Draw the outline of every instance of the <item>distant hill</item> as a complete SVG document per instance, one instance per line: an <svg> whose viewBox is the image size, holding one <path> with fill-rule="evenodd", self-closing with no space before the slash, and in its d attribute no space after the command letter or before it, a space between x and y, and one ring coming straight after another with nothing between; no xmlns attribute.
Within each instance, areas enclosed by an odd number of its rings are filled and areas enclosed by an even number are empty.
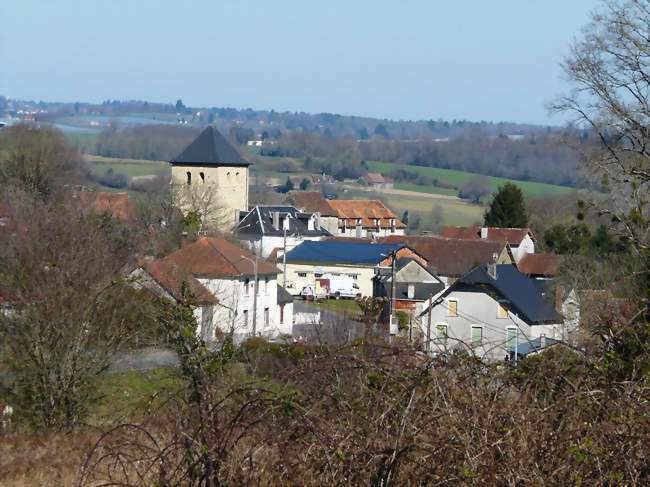
<svg viewBox="0 0 650 487"><path fill-rule="evenodd" d="M226 107L187 107L179 99L174 105L135 100L131 101L109 100L100 104L14 100L5 100L0 107L15 115L19 112L36 112L41 120L57 121L78 126L95 120L100 124L116 118L126 124L156 123L161 124L174 123L201 126L212 123L222 130L228 131L233 125L252 130L254 136L260 137L264 134L274 138L283 132L297 130L334 137L350 137L363 140L378 136L394 139L416 139L424 135L442 139L456 137L473 129L479 129L487 135L523 135L533 132L549 132L559 129L552 127L517 123L459 120L443 120L433 116L428 120L395 120L328 113L311 114L303 112L245 109Z"/></svg>

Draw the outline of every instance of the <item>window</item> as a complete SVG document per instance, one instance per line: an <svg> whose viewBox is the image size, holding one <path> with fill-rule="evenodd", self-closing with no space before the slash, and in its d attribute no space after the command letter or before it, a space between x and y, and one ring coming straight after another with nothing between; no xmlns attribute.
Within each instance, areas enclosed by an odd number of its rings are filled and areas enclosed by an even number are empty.
<svg viewBox="0 0 650 487"><path fill-rule="evenodd" d="M305 278L307 277L307 273L305 272L298 272L298 277Z"/></svg>
<svg viewBox="0 0 650 487"><path fill-rule="evenodd" d="M284 324L284 310L285 306L286 305L282 304L280 306L280 324Z"/></svg>
<svg viewBox="0 0 650 487"><path fill-rule="evenodd" d="M250 279L248 278L246 278L244 282L244 290L245 296L248 296L249 294Z"/></svg>
<svg viewBox="0 0 650 487"><path fill-rule="evenodd" d="M472 325L471 328L471 343L477 345L477 344L481 344L483 339L483 327L479 325Z"/></svg>
<svg viewBox="0 0 650 487"><path fill-rule="evenodd" d="M266 308L264 308L264 325L265 327L269 327L270 321L270 312L268 307Z"/></svg>
<svg viewBox="0 0 650 487"><path fill-rule="evenodd" d="M516 327L508 327L506 330L506 346L507 350L512 351L514 351L517 341L518 336L517 329Z"/></svg>
<svg viewBox="0 0 650 487"><path fill-rule="evenodd" d="M199 173L202 183L205 183L205 174L202 172Z"/></svg>
<svg viewBox="0 0 650 487"><path fill-rule="evenodd" d="M264 284L264 294L267 295L268 295L268 287L269 281L268 277L265 277Z"/></svg>
<svg viewBox="0 0 650 487"><path fill-rule="evenodd" d="M442 347L446 347L447 345L448 333L447 328L448 328L446 324L437 324L436 327L436 334L435 343Z"/></svg>
<svg viewBox="0 0 650 487"><path fill-rule="evenodd" d="M497 316L497 318L502 319L507 319L508 317L508 311L500 302L498 305Z"/></svg>
<svg viewBox="0 0 650 487"><path fill-rule="evenodd" d="M448 300L448 316L453 317L458 317L458 301L456 300L450 300L452 299Z"/></svg>
<svg viewBox="0 0 650 487"><path fill-rule="evenodd" d="M238 175L241 173L237 172L235 174L236 176L240 176Z"/></svg>
<svg viewBox="0 0 650 487"><path fill-rule="evenodd" d="M186 174L187 178L187 185L191 185L192 179L191 172L188 171Z"/></svg>
<svg viewBox="0 0 650 487"><path fill-rule="evenodd" d="M243 313L243 326L246 327L248 326L248 310L244 310Z"/></svg>

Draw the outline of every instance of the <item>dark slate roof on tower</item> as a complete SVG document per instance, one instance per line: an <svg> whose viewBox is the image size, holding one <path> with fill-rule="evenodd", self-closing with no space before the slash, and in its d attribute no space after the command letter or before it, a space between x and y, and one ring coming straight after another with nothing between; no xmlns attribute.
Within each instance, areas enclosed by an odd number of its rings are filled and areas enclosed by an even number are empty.
<svg viewBox="0 0 650 487"><path fill-rule="evenodd" d="M196 139L185 148L181 154L171 161L172 164L189 165L204 165L247 166L251 164L244 159L226 138L216 129L212 126L208 126Z"/></svg>

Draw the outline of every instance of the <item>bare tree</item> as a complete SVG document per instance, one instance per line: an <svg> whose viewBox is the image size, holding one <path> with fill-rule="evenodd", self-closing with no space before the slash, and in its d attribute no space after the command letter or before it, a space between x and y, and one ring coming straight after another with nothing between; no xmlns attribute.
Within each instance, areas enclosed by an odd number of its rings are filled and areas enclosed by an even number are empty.
<svg viewBox="0 0 650 487"><path fill-rule="evenodd" d="M0 233L0 293L9 307L9 312L0 313L0 337L5 347L5 355L1 358L15 379L10 389L19 414L36 426L55 429L66 428L82 420L95 393L96 379L107 368L114 353L124 346L131 344L138 331L146 328L148 300L123 283L119 277L119 271L133 253L128 237L116 221L105 215L87 215L74 206L76 201L59 194L44 202L24 196L12 198L13 216L18 223L15 233Z"/></svg>
<svg viewBox="0 0 650 487"><path fill-rule="evenodd" d="M563 69L572 86L571 91L553 104L551 109L574 115L574 122L595 132L602 143L596 149L583 152L588 172L608 193L606 205L598 204L600 212L612 215L622 231L638 249L647 249L650 242L647 205L650 187L650 4L647 0L604 1L601 8L593 14L580 39L573 44L570 55L564 60Z"/></svg>
<svg viewBox="0 0 650 487"><path fill-rule="evenodd" d="M225 204L214 185L208 183L192 185L173 184L171 191L172 205L181 209L185 215L196 218L199 231L212 231L230 229L234 224L235 219L231 209Z"/></svg>
<svg viewBox="0 0 650 487"><path fill-rule="evenodd" d="M4 185L12 181L16 181L29 191L37 193L47 193L53 190L55 184L75 184L80 182L85 175L85 165L79 153L70 146L60 132L51 128L40 128L24 125L17 125L5 129L0 135L0 178L4 181Z"/></svg>

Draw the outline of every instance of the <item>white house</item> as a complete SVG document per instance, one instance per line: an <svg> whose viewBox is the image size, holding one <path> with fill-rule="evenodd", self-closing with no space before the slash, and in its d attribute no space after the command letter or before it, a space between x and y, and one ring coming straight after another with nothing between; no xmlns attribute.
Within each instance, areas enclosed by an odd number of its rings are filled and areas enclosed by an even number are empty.
<svg viewBox="0 0 650 487"><path fill-rule="evenodd" d="M426 306L420 318L422 336L429 350L433 353L462 348L488 360L500 360L515 352L517 346L542 336L554 337L563 327L563 319L548 300L543 296L535 282L521 273L513 265L484 265L476 268L458 280Z"/></svg>
<svg viewBox="0 0 650 487"><path fill-rule="evenodd" d="M282 249L288 252L304 241L317 241L332 234L321 226L321 218L319 213L312 213L302 212L293 206L287 205L259 205L249 211L239 213L239 221L235 227L234 232L241 243L252 251L266 258L276 249Z"/></svg>
<svg viewBox="0 0 650 487"><path fill-rule="evenodd" d="M161 259L148 262L130 273L136 286L145 287L168 299L177 300L180 296L181 282L187 283L198 302L195 314L198 324L197 333L207 341L218 339L218 331L225 333L232 331L236 340L242 340L254 334L271 338L292 334L293 306L285 291L279 289L277 281L278 270L275 266L230 242L220 237L201 237L196 241L189 244ZM258 277L257 293L255 293L255 273Z"/></svg>
<svg viewBox="0 0 650 487"><path fill-rule="evenodd" d="M505 228L491 227L471 226L469 227L444 227L441 232L441 237L461 239L478 239L501 242L504 242L508 244L514 258L517 263L526 255L535 253L535 237L530 228Z"/></svg>

